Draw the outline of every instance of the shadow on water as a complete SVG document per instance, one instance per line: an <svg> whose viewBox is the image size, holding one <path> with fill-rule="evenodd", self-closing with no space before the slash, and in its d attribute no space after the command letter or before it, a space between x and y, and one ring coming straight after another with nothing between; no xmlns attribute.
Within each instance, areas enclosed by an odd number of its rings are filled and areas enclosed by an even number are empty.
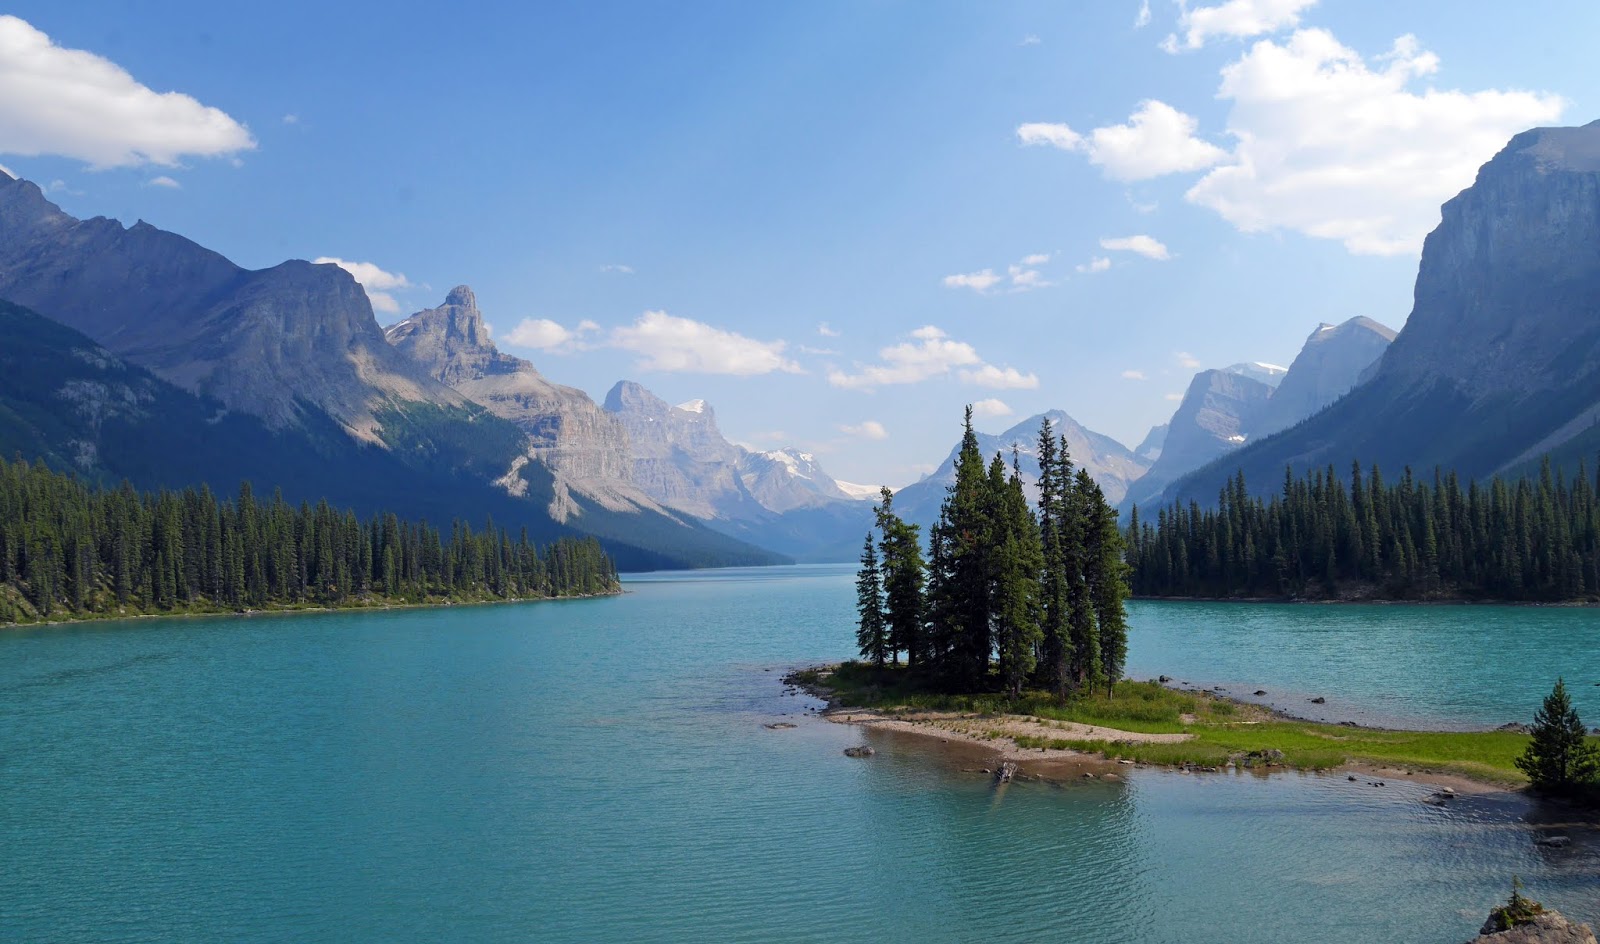
<svg viewBox="0 0 1600 944"><path fill-rule="evenodd" d="M0 694L13 693L36 688L47 688L64 686L122 672L140 665L156 664L169 661L176 657L176 652L139 653L117 661L98 665L75 667L54 670L21 680L9 686L0 687Z"/></svg>

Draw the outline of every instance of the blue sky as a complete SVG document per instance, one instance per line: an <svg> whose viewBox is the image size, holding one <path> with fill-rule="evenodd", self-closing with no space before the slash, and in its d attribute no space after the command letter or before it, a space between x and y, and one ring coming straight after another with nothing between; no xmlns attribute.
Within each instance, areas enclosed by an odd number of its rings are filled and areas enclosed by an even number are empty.
<svg viewBox="0 0 1600 944"><path fill-rule="evenodd" d="M984 402L989 431L1053 407L1131 445L1169 415L1194 369L1254 359L1287 364L1316 324L1365 314L1398 328L1408 311L1420 240L1446 199L1517 129L1600 119L1600 77L1591 66L1600 8L1590 0L1536 4L1266 0L1139 3L839 0L659 4L606 2L469 5L21 2L0 25L0 164L44 186L69 213L154 222L257 268L289 258L338 258L357 265L385 324L440 301L453 284L471 284L502 346L599 399L616 379L637 379L669 400L708 399L728 437L757 447L808 447L842 480L903 485L945 455L966 402Z"/></svg>

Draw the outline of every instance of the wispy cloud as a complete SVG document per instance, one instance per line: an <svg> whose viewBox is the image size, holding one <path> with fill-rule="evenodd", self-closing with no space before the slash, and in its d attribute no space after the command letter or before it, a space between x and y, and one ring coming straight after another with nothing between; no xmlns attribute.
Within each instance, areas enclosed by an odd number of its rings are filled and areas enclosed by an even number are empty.
<svg viewBox="0 0 1600 944"><path fill-rule="evenodd" d="M1121 377L1129 380L1142 381L1147 379L1145 374L1142 371L1134 369L1129 369L1121 372Z"/></svg>
<svg viewBox="0 0 1600 944"><path fill-rule="evenodd" d="M146 182L148 186L157 187L167 189L181 189L181 184L175 179L169 176L162 175L152 178Z"/></svg>
<svg viewBox="0 0 1600 944"><path fill-rule="evenodd" d="M817 328L818 334L823 337L834 338L841 336L841 332L831 327L828 321L820 322Z"/></svg>
<svg viewBox="0 0 1600 944"><path fill-rule="evenodd" d="M1011 407L999 399L995 398L987 398L975 402L971 404L975 416L984 417L1000 417L1012 415L1014 411Z"/></svg>
<svg viewBox="0 0 1600 944"><path fill-rule="evenodd" d="M1098 274L1106 271L1111 267L1112 263L1108 257L1093 257L1089 262L1077 265L1074 269L1081 274Z"/></svg>
<svg viewBox="0 0 1600 944"><path fill-rule="evenodd" d="M859 424L853 425L841 425L837 428L845 434L855 438L871 440L885 440L889 435L883 424L875 420L865 420Z"/></svg>
<svg viewBox="0 0 1600 944"><path fill-rule="evenodd" d="M1168 247L1151 236L1141 234L1126 237L1104 238L1100 239L1100 246L1109 251L1128 251L1156 261L1168 261L1171 257Z"/></svg>
<svg viewBox="0 0 1600 944"><path fill-rule="evenodd" d="M614 263L601 265L598 270L603 273L629 275L635 274L635 270L629 265Z"/></svg>
<svg viewBox="0 0 1600 944"><path fill-rule="evenodd" d="M1176 361L1181 368L1188 369L1198 369L1201 365L1201 361L1193 355L1187 352L1179 352L1174 355Z"/></svg>

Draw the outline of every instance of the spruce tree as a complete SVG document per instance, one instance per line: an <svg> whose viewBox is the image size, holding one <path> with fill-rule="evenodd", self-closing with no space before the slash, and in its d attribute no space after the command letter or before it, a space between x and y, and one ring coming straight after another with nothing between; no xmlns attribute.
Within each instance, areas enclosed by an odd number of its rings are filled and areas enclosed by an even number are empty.
<svg viewBox="0 0 1600 944"><path fill-rule="evenodd" d="M906 652L908 665L915 667L920 661L923 639L925 573L918 526L906 522L893 512L892 492L886 487L881 490L881 502L875 511L880 534L879 555L888 648L891 653Z"/></svg>
<svg viewBox="0 0 1600 944"><path fill-rule="evenodd" d="M862 657L871 660L875 666L881 669L885 664L889 648L883 604L883 595L876 548L870 531L865 540L857 582L857 608L859 616L857 635L858 647Z"/></svg>
<svg viewBox="0 0 1600 944"><path fill-rule="evenodd" d="M1040 579L1044 561L1039 531L1023 490L1017 458L1014 451L1012 475L1002 488L1000 513L995 526L1002 534L995 558L994 624L1000 673L1005 689L1014 697L1020 695L1024 684L1036 667L1039 644L1042 638L1041 621Z"/></svg>
<svg viewBox="0 0 1600 944"><path fill-rule="evenodd" d="M1577 712L1572 706L1563 679L1559 679L1535 716L1531 741L1525 753L1514 762L1528 777L1535 788L1558 792L1593 783L1600 772L1600 752L1588 741L1585 730Z"/></svg>

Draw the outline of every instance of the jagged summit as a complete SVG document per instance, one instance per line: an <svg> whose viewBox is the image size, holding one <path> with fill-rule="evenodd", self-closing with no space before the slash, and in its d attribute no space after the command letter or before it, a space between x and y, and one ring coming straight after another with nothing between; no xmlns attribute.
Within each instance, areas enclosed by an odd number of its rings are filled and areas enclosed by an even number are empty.
<svg viewBox="0 0 1600 944"><path fill-rule="evenodd" d="M420 311L386 329L385 336L389 343L427 370L436 379L451 386L492 375L535 370L531 363L499 351L491 340L471 288L463 285L451 290L443 304L436 308Z"/></svg>
<svg viewBox="0 0 1600 944"><path fill-rule="evenodd" d="M461 284L450 290L446 297L445 305L477 311L477 305L473 291L468 285Z"/></svg>

